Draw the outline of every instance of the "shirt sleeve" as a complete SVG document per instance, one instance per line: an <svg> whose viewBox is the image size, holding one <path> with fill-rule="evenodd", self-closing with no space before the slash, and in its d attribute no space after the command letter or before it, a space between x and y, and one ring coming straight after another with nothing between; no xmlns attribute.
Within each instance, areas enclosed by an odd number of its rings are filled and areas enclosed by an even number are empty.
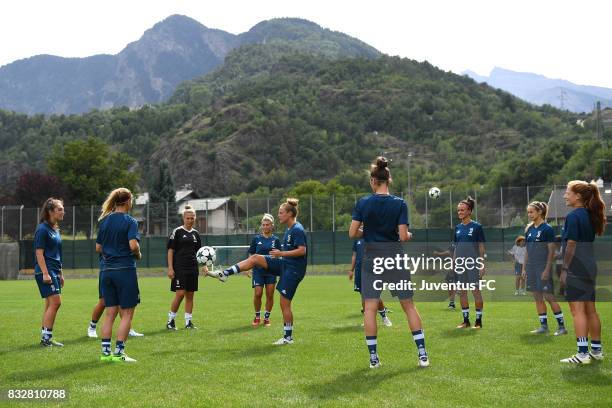
<svg viewBox="0 0 612 408"><path fill-rule="evenodd" d="M554 243L555 241L555 236L554 231L552 227L548 227L546 231L545 241L550 243Z"/></svg>
<svg viewBox="0 0 612 408"><path fill-rule="evenodd" d="M41 227L38 227L35 232L34 243L34 248L37 249L45 249L46 247L46 239L48 234L47 233L45 229Z"/></svg>
<svg viewBox="0 0 612 408"><path fill-rule="evenodd" d="M306 247L307 246L305 233L303 229L297 229L294 233L293 239L294 241L294 246L297 247L302 246Z"/></svg>
<svg viewBox="0 0 612 408"><path fill-rule="evenodd" d="M138 223L133 217L130 221L128 232L128 241L135 239L140 242L140 236L138 230Z"/></svg>
<svg viewBox="0 0 612 408"><path fill-rule="evenodd" d="M256 236L252 238L249 249L248 248L248 253L251 254L251 255L256 253L256 238L257 238Z"/></svg>
<svg viewBox="0 0 612 408"><path fill-rule="evenodd" d="M400 215L398 221L398 225L409 225L408 210L408 209L407 205L405 201L402 201L401 206Z"/></svg>
<svg viewBox="0 0 612 408"><path fill-rule="evenodd" d="M566 219L564 232L567 240L578 241L578 219L575 214L569 213Z"/></svg>
<svg viewBox="0 0 612 408"><path fill-rule="evenodd" d="M358 221L359 222L363 222L362 205L363 201L361 198L356 204L353 210L352 216L352 220Z"/></svg>
<svg viewBox="0 0 612 408"><path fill-rule="evenodd" d="M176 228L171 234L169 237L167 245L167 249L172 249L176 251L176 243L177 241L175 240Z"/></svg>

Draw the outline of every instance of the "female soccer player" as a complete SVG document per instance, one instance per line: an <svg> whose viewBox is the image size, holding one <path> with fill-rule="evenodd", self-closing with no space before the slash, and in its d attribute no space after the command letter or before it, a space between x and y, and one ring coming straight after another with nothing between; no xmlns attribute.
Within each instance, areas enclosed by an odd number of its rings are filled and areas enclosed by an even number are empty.
<svg viewBox="0 0 612 408"><path fill-rule="evenodd" d="M408 230L408 213L406 201L389 193L389 185L391 181L391 176L387 159L379 156L370 167L370 185L374 194L361 198L355 206L349 231L350 238L355 239L362 237L367 246L365 255L368 255L368 248L384 245L383 250L390 247L397 248L398 241L406 241L410 239L410 234ZM361 291L364 302L364 327L366 343L370 356L370 368L376 368L380 366L380 362L377 352L377 333L376 316L381 292L372 287L363 286ZM412 291L406 290L397 293L401 305L406 315L408 323L418 350L418 366L425 367L429 365L429 361L425 346L424 336L420 317L412 299ZM370 261L367 256L364 260L364 267L370 269ZM361 273L372 273L365 269ZM364 282L369 279L361 278Z"/></svg>
<svg viewBox="0 0 612 408"><path fill-rule="evenodd" d="M34 244L35 253L34 264L35 277L41 296L45 301L42 319L41 346L46 347L52 346L63 347L63 344L52 339L52 332L55 319L61 304L61 289L64 285L64 278L62 272L62 243L59 228L59 221L63 221L64 209L62 200L54 198L49 198L45 202L40 213L39 223L35 231Z"/></svg>
<svg viewBox="0 0 612 408"><path fill-rule="evenodd" d="M533 292L537 312L539 316L540 327L530 332L534 334L548 334L547 313L546 302L548 302L559 325L558 329L554 334L555 336L567 334L564 324L563 314L559 305L555 300L552 273L552 269L555 247L555 236L553 228L545 221L548 209L547 203L535 201L528 204L527 211L530 222L525 229L526 239L526 249L525 260L521 276L527 281L526 290Z"/></svg>
<svg viewBox="0 0 612 408"><path fill-rule="evenodd" d="M292 344L294 340L292 335L293 329L293 318L291 303L299 284L305 276L307 263L307 240L305 231L301 223L297 222L298 208L298 200L294 198L289 198L279 207L278 216L279 222L287 226L282 245L282 249L271 249L269 255L252 255L247 259L223 271L209 272L209 276L213 276L224 282L230 276L234 274L247 271L255 267L263 268L280 277L276 290L280 293L280 304L284 322L284 336L272 344L279 345Z"/></svg>
<svg viewBox="0 0 612 408"><path fill-rule="evenodd" d="M471 216L475 203L474 199L467 197L466 199L459 202L457 208L458 217L461 222L455 227L455 237L454 235L455 247L454 255L455 263L455 273L456 281L463 285L475 285L475 289L471 290L475 301L476 317L474 329L482 329L483 298L480 290L478 286L479 280L483 277L486 272L484 262L485 246L484 248L485 237L481 224L472 220ZM471 326L469 318L469 304L467 290L459 290L460 302L464 321L456 328L467 328ZM465 266L469 260L472 267ZM460 266L460 261L464 266Z"/></svg>
<svg viewBox="0 0 612 408"><path fill-rule="evenodd" d="M577 339L578 353L560 362L572 364L589 364L591 359L602 360L604 356L601 343L601 323L595 305L595 290L597 271L597 266L594 254L593 242L596 234L602 236L606 225L605 204L601 198L597 184L574 180L568 183L564 197L566 204L573 209L566 217L562 235L563 245L563 261L561 281L565 283L566 297L569 303L573 318ZM588 351L588 338L590 334L591 340L591 352Z"/></svg>
<svg viewBox="0 0 612 408"><path fill-rule="evenodd" d="M136 362L136 360L127 356L124 351L125 343L131 324L135 308L140 300L135 261L141 259L137 221L128 214L132 206L132 194L127 188L118 188L111 192L103 204L101 214L99 218L99 230L96 241L96 252L101 253L101 271L102 293L106 307L106 317L101 331L102 341L102 361ZM111 355L111 345L112 327L118 312L121 317L116 339L115 353Z"/></svg>
<svg viewBox="0 0 612 408"><path fill-rule="evenodd" d="M271 324L270 317L274 301L274 291L276 283L276 276L265 269L257 266L253 267L252 284L254 291L254 296L253 300L255 316L251 326L258 327L261 323L261 309L263 292L265 287L266 297L266 301L264 319L264 326L268 328ZM274 217L270 214L266 214L262 217L261 224L261 233L254 236L251 242L248 253L251 255L257 254L262 255L268 255L272 249L281 249L281 244L279 238L272 234L274 226Z"/></svg>
<svg viewBox="0 0 612 408"><path fill-rule="evenodd" d="M523 267L525 263L525 255L526 251L525 242L525 237L521 235L515 239L515 243L511 249L508 253L513 256L515 261L514 265L515 279L515 291L514 295L520 295L524 294L525 288L525 280L522 275Z"/></svg>
<svg viewBox="0 0 612 408"><path fill-rule="evenodd" d="M167 244L168 272L168 277L171 281L170 290L175 293L168 315L168 320L166 326L167 330L177 330L175 322L176 315L183 298L185 298L185 329L198 329L192 322L193 302L194 292L198 290L198 278L199 274L198 265L196 258L196 254L202 245L200 236L198 231L193 228L196 217L196 212L190 205L186 205L182 213L183 221L183 225L174 229L170 236ZM206 275L208 271L204 265L203 271Z"/></svg>
<svg viewBox="0 0 612 408"><path fill-rule="evenodd" d="M358 239L353 241L352 253L351 268L349 271L349 280L354 280L354 291L360 293L361 293L361 275L362 263L364 244L363 239ZM388 327L392 327L392 323L388 316L388 310L385 306L383 300L379 298L378 312L382 319L384 325ZM361 312L364 313L364 301L362 298L362 307Z"/></svg>

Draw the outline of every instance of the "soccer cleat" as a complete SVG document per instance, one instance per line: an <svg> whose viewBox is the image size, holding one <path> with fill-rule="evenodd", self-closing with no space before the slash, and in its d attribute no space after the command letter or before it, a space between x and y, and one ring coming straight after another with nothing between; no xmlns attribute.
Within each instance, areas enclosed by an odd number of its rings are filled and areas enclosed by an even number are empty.
<svg viewBox="0 0 612 408"><path fill-rule="evenodd" d="M596 359L594 360L602 361L604 358L604 354L602 351L596 352L591 351L589 354L591 358Z"/></svg>
<svg viewBox="0 0 612 408"><path fill-rule="evenodd" d="M270 327L271 325L271 321L268 317L267 319L264 319L264 327Z"/></svg>
<svg viewBox="0 0 612 408"><path fill-rule="evenodd" d="M454 303L453 302L449 302L448 307L447 306L448 310L456 310L456 307Z"/></svg>
<svg viewBox="0 0 612 408"><path fill-rule="evenodd" d="M419 367L425 368L423 367L428 367L430 363L429 362L428 356L426 354L424 355L419 356Z"/></svg>
<svg viewBox="0 0 612 408"><path fill-rule="evenodd" d="M258 327L261 323L261 318L259 317L255 317L252 322L252 326L254 327Z"/></svg>
<svg viewBox="0 0 612 408"><path fill-rule="evenodd" d="M379 360L377 359L373 360L371 359L370 361L369 368L372 369L380 368L381 366L381 364Z"/></svg>
<svg viewBox="0 0 612 408"><path fill-rule="evenodd" d="M87 336L90 338L95 338L99 337L97 335L96 328L91 328L93 327L89 326L87 332Z"/></svg>
<svg viewBox="0 0 612 408"><path fill-rule="evenodd" d="M176 331L177 330L174 319L167 322L166 327L168 330L172 330Z"/></svg>
<svg viewBox="0 0 612 408"><path fill-rule="evenodd" d="M469 321L465 321L461 324L456 326L457 329L461 329L470 328L471 326L470 322Z"/></svg>
<svg viewBox="0 0 612 408"><path fill-rule="evenodd" d="M577 364L582 365L591 363L591 358L589 354L587 353L578 353L568 358L562 359L559 361L562 363L573 364Z"/></svg>
<svg viewBox="0 0 612 408"><path fill-rule="evenodd" d="M540 326L540 327L529 332L532 334L546 334L548 333L548 329L549 328Z"/></svg>
<svg viewBox="0 0 612 408"><path fill-rule="evenodd" d="M568 332L566 328L564 327L559 327L557 331L554 332L554 336L559 336L568 334Z"/></svg>
<svg viewBox="0 0 612 408"><path fill-rule="evenodd" d="M273 345L280 345L293 344L294 342L295 341L291 338L287 338L283 337L273 343Z"/></svg>
<svg viewBox="0 0 612 408"><path fill-rule="evenodd" d="M518 296L520 294L519 290L515 290L514 295L514 296Z"/></svg>
<svg viewBox="0 0 612 408"><path fill-rule="evenodd" d="M138 361L128 356L124 353L120 353L122 354L113 354L111 357L111 361L114 362L118 362L133 363Z"/></svg>
<svg viewBox="0 0 612 408"><path fill-rule="evenodd" d="M112 355L108 354L102 354L100 358L100 361L105 362L112 362Z"/></svg>
<svg viewBox="0 0 612 408"><path fill-rule="evenodd" d="M382 318L383 324L387 327L391 327L392 325L392 321L391 323L390 319L386 316Z"/></svg>
<svg viewBox="0 0 612 408"><path fill-rule="evenodd" d="M482 329L482 321L480 320L476 320L475 325L471 328L474 329Z"/></svg>
<svg viewBox="0 0 612 408"><path fill-rule="evenodd" d="M134 329L130 329L129 334L130 337L144 337L144 334L136 332Z"/></svg>
<svg viewBox="0 0 612 408"><path fill-rule="evenodd" d="M222 282L226 282L228 280L228 276L223 273L223 271L219 270L215 271L210 271L208 272L208 276L210 276L214 278L216 278Z"/></svg>
<svg viewBox="0 0 612 408"><path fill-rule="evenodd" d="M64 347L64 344L51 339L52 340L42 340L40 341L40 345L43 347L54 347L52 346L59 347Z"/></svg>
<svg viewBox="0 0 612 408"><path fill-rule="evenodd" d="M197 328L193 323L191 320L189 323L185 325L185 329L188 330L197 330Z"/></svg>

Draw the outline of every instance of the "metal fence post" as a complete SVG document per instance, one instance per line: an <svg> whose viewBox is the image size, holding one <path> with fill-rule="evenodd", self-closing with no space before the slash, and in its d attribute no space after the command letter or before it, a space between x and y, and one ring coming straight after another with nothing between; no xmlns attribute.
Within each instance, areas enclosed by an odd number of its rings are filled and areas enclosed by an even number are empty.
<svg viewBox="0 0 612 408"><path fill-rule="evenodd" d="M24 206L25 205L21 205L20 207L19 220L19 239L21 242L22 238L22 213Z"/></svg>
<svg viewBox="0 0 612 408"><path fill-rule="evenodd" d="M72 211L72 233L73 237L72 244L72 268L76 270L76 208L73 204Z"/></svg>
<svg viewBox="0 0 612 408"><path fill-rule="evenodd" d="M90 239L93 239L94 231L94 207L92 204L90 207L90 233L89 235Z"/></svg>
<svg viewBox="0 0 612 408"><path fill-rule="evenodd" d="M452 189L449 188L449 205L450 227L451 231L453 228L453 216L452 197Z"/></svg>
<svg viewBox="0 0 612 408"><path fill-rule="evenodd" d="M426 194L425 197L425 228L428 229L428 198L429 194Z"/></svg>
<svg viewBox="0 0 612 408"><path fill-rule="evenodd" d="M332 232L335 232L335 194L336 193L332 194Z"/></svg>
<svg viewBox="0 0 612 408"><path fill-rule="evenodd" d="M310 230L312 233L313 229L313 197L311 193L310 198Z"/></svg>
<svg viewBox="0 0 612 408"><path fill-rule="evenodd" d="M500 214L501 228L505 227L504 226L504 219L503 200L503 187L500 186Z"/></svg>
<svg viewBox="0 0 612 408"><path fill-rule="evenodd" d="M528 206L530 202L530 188L528 184L526 187L527 203Z"/></svg>
<svg viewBox="0 0 612 408"><path fill-rule="evenodd" d="M225 234L228 235L229 233L228 215L228 209L229 199L225 204Z"/></svg>
<svg viewBox="0 0 612 408"><path fill-rule="evenodd" d="M556 192L556 186L557 185L553 184L553 191L552 196L554 201L555 213L555 223L558 228L559 223L558 222L558 210Z"/></svg>
<svg viewBox="0 0 612 408"><path fill-rule="evenodd" d="M477 190L474 190L475 209L475 217L477 221L478 219L478 205Z"/></svg>
<svg viewBox="0 0 612 408"><path fill-rule="evenodd" d="M150 204L151 203L147 202L146 207L146 236L149 236L149 228L150 208Z"/></svg>
<svg viewBox="0 0 612 408"><path fill-rule="evenodd" d="M208 228L209 222L208 213L209 201L207 198L206 200L205 214L206 224L205 232L208 236Z"/></svg>
<svg viewBox="0 0 612 408"><path fill-rule="evenodd" d="M166 215L165 213L166 219L166 236L169 236L169 202L166 202Z"/></svg>
<svg viewBox="0 0 612 408"><path fill-rule="evenodd" d="M249 199L247 195L246 200L246 232L248 235L249 231Z"/></svg>

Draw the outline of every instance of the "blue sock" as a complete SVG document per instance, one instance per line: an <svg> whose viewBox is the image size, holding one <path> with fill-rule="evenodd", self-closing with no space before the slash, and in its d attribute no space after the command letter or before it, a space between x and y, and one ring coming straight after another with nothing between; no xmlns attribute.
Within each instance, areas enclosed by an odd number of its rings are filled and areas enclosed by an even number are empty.
<svg viewBox="0 0 612 408"><path fill-rule="evenodd" d="M588 338L586 337L577 337L578 354L579 353L585 354L588 353Z"/></svg>
<svg viewBox="0 0 612 408"><path fill-rule="evenodd" d="M271 312L266 310L264 314L264 319L269 319L271 314Z"/></svg>
<svg viewBox="0 0 612 408"><path fill-rule="evenodd" d="M260 311L256 311L255 313L255 317L258 318L260 318L261 313Z"/></svg>
<svg viewBox="0 0 612 408"><path fill-rule="evenodd" d="M292 323L284 323L284 338L288 339L292 339L292 330L293 328Z"/></svg>
<svg viewBox="0 0 612 408"><path fill-rule="evenodd" d="M370 360L373 361L378 361L377 350L377 336L366 336L366 345L367 345L370 356Z"/></svg>
<svg viewBox="0 0 612 408"><path fill-rule="evenodd" d="M465 322L469 322L469 308L463 308L462 310L464 321Z"/></svg>
<svg viewBox="0 0 612 408"><path fill-rule="evenodd" d="M227 276L232 276L230 275L236 274L240 272L240 268L237 263L234 265L224 270L223 273L224 274Z"/></svg>
<svg viewBox="0 0 612 408"><path fill-rule="evenodd" d="M482 319L482 309L480 309L476 308L476 320L479 321Z"/></svg>
<svg viewBox="0 0 612 408"><path fill-rule="evenodd" d="M387 308L385 307L382 308L384 309L378 310L378 311L381 317L384 318L386 317L387 312Z"/></svg>
<svg viewBox="0 0 612 408"><path fill-rule="evenodd" d="M562 311L558 311L560 312L554 313L554 316L558 322L559 328L563 328L564 326L564 317Z"/></svg>
<svg viewBox="0 0 612 408"><path fill-rule="evenodd" d="M424 333L423 333L422 329L420 330L412 331L413 338L417 347L419 355L420 356L425 356L427 355L425 347Z"/></svg>
<svg viewBox="0 0 612 408"><path fill-rule="evenodd" d="M41 334L41 339L45 341L50 341L52 337L52 328L50 328L42 327Z"/></svg>
<svg viewBox="0 0 612 408"><path fill-rule="evenodd" d="M111 351L111 339L102 339L101 343L102 349L102 354L107 356L110 355Z"/></svg>
<svg viewBox="0 0 612 408"><path fill-rule="evenodd" d="M545 328L549 327L547 325L547 313L542 313L540 314L539 315L539 319L541 326L541 327Z"/></svg>
<svg viewBox="0 0 612 408"><path fill-rule="evenodd" d="M593 340L592 338L591 343L591 348L592 352L598 353L602 352L602 349L601 340Z"/></svg>
<svg viewBox="0 0 612 408"><path fill-rule="evenodd" d="M118 355L123 354L125 346L124 341L120 341L118 340L116 341L115 354Z"/></svg>

